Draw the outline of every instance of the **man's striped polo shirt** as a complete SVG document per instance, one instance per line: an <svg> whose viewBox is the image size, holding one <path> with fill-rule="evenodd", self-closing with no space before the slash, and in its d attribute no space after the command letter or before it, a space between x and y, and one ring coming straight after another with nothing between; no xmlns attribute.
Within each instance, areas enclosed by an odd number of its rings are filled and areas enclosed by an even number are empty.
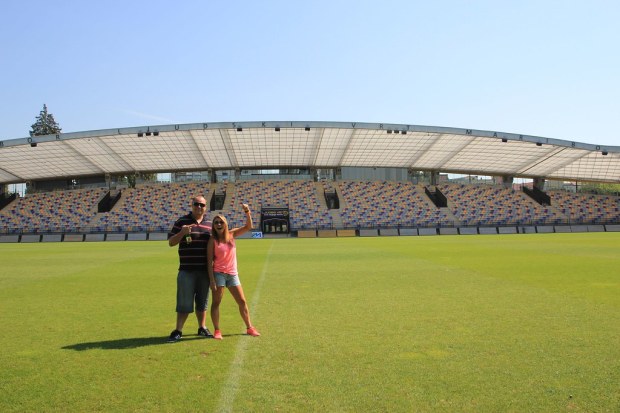
<svg viewBox="0 0 620 413"><path fill-rule="evenodd" d="M178 219L174 224L168 235L168 239L181 231L182 225L193 225L191 233L191 243L189 243L183 238L179 244L178 251L180 262L179 270L202 270L207 271L207 244L210 237L211 225L205 216L200 224L196 221L191 213Z"/></svg>

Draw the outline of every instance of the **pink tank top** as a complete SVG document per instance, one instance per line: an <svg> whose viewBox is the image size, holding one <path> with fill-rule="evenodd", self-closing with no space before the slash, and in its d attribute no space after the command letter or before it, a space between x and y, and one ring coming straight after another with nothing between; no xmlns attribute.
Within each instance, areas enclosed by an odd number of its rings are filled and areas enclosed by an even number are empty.
<svg viewBox="0 0 620 413"><path fill-rule="evenodd" d="M214 240L214 271L231 275L238 275L236 253L236 247L234 238L228 243L220 243Z"/></svg>

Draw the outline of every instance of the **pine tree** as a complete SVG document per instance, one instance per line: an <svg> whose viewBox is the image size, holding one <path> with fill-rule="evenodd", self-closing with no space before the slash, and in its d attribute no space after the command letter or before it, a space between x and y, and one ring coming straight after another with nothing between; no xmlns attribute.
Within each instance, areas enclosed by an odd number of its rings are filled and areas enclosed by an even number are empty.
<svg viewBox="0 0 620 413"><path fill-rule="evenodd" d="M29 132L31 136L40 136L44 135L57 134L61 132L61 129L59 125L55 120L52 114L48 113L47 107L44 103L42 110L37 118L35 123L31 125L32 130Z"/></svg>

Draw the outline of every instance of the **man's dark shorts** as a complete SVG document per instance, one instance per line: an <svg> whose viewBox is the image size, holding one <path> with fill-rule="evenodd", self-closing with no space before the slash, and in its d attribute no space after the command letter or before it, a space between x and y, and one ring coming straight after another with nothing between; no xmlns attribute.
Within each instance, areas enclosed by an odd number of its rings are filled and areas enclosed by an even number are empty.
<svg viewBox="0 0 620 413"><path fill-rule="evenodd" d="M209 286L209 278L206 270L191 271L183 270L179 270L177 281L177 297L176 312L183 313L190 313L194 312L194 303L195 305L195 311L206 311L208 302Z"/></svg>

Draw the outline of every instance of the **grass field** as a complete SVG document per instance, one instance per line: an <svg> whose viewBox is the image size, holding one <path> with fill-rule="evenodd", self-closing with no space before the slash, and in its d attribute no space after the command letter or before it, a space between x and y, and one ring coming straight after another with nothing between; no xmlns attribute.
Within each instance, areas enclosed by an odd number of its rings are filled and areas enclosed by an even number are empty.
<svg viewBox="0 0 620 413"><path fill-rule="evenodd" d="M169 344L164 340L174 327L177 253L164 242L1 244L0 295L1 347L0 412L188 411L287 412L620 412L620 233L587 233L583 234L531 234L471 236L239 240L238 245L240 273L255 324L263 335L259 338L247 337L232 297L226 293L222 309L223 341L197 338L195 317L189 318L181 343Z"/></svg>

